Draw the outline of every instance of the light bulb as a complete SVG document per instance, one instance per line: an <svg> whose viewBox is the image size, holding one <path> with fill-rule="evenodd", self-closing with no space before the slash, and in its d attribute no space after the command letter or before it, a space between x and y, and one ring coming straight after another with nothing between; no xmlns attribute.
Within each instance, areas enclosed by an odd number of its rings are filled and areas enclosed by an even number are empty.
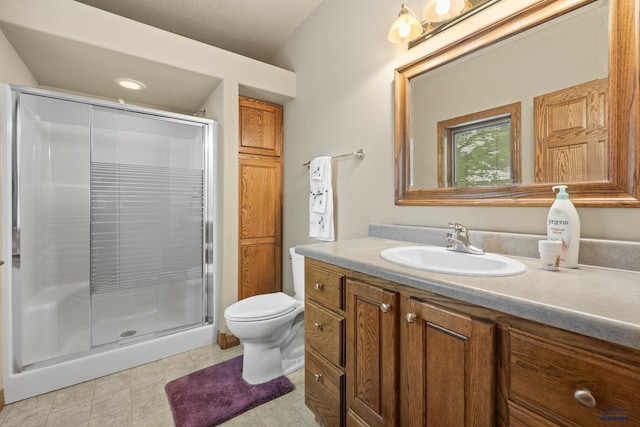
<svg viewBox="0 0 640 427"><path fill-rule="evenodd" d="M400 37L405 38L410 34L411 30L411 26L405 21L399 25L398 29L398 33Z"/></svg>
<svg viewBox="0 0 640 427"><path fill-rule="evenodd" d="M123 87L132 90L136 90L145 89L146 85L143 83L132 79L124 78L120 78L115 80L117 84L118 84Z"/></svg>
<svg viewBox="0 0 640 427"><path fill-rule="evenodd" d="M438 15L444 15L448 13L449 12L451 8L451 4L450 0L438 0L435 6L435 10Z"/></svg>
<svg viewBox="0 0 640 427"><path fill-rule="evenodd" d="M466 2L465 0L429 0L425 8L424 15L424 20L431 23L446 21L460 14L464 10Z"/></svg>

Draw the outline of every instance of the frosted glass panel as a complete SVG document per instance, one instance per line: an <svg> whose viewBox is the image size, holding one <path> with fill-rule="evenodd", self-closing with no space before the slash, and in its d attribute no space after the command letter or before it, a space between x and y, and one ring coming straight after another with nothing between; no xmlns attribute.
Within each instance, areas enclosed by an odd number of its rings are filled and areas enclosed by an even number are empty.
<svg viewBox="0 0 640 427"><path fill-rule="evenodd" d="M14 251L19 251L21 261L18 269L14 269L19 281L14 281L14 307L20 307L13 313L16 330L14 348L22 350L21 366L26 365L90 349L89 258L89 166L90 105L26 94L19 96L19 116L17 145L14 149L18 159L19 181L18 191L20 202L19 232L20 239Z"/></svg>
<svg viewBox="0 0 640 427"><path fill-rule="evenodd" d="M202 125L119 112L96 109L93 113L91 152L91 285L93 345L97 345L196 324L204 321L203 293L204 271L203 243L204 177L204 130Z"/></svg>

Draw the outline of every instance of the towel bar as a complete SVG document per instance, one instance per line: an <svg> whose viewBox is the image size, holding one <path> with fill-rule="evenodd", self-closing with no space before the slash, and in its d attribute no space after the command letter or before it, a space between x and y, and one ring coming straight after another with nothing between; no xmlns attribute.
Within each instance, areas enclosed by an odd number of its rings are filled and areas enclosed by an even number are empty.
<svg viewBox="0 0 640 427"><path fill-rule="evenodd" d="M358 149L358 150L353 152L336 156L331 157L332 161L334 159L346 157L354 156L361 160L365 157L365 151L362 149ZM309 167L311 162L312 161L309 161L305 163L304 162L303 166Z"/></svg>

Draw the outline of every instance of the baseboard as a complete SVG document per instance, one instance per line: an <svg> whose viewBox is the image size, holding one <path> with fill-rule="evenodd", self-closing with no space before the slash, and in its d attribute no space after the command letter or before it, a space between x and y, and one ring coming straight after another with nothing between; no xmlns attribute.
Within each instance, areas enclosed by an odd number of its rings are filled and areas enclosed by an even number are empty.
<svg viewBox="0 0 640 427"><path fill-rule="evenodd" d="M219 332L217 338L217 343L220 348L224 350L238 345L240 344L240 340L232 334L228 333Z"/></svg>

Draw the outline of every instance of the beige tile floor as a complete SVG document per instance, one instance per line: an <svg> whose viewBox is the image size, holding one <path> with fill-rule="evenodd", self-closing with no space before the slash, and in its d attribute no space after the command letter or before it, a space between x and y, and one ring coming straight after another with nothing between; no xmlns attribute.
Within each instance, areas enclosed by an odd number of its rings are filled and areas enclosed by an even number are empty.
<svg viewBox="0 0 640 427"><path fill-rule="evenodd" d="M0 427L38 427L115 426L119 427L134 426L164 427L174 425L171 412L164 388L167 382L193 372L234 357L242 353L241 347L222 350L216 345L199 348L164 359L66 388L7 405L0 413ZM239 426L317 426L313 415L304 405L304 368L287 376L296 387L292 392L240 415L222 425L226 427Z"/></svg>

